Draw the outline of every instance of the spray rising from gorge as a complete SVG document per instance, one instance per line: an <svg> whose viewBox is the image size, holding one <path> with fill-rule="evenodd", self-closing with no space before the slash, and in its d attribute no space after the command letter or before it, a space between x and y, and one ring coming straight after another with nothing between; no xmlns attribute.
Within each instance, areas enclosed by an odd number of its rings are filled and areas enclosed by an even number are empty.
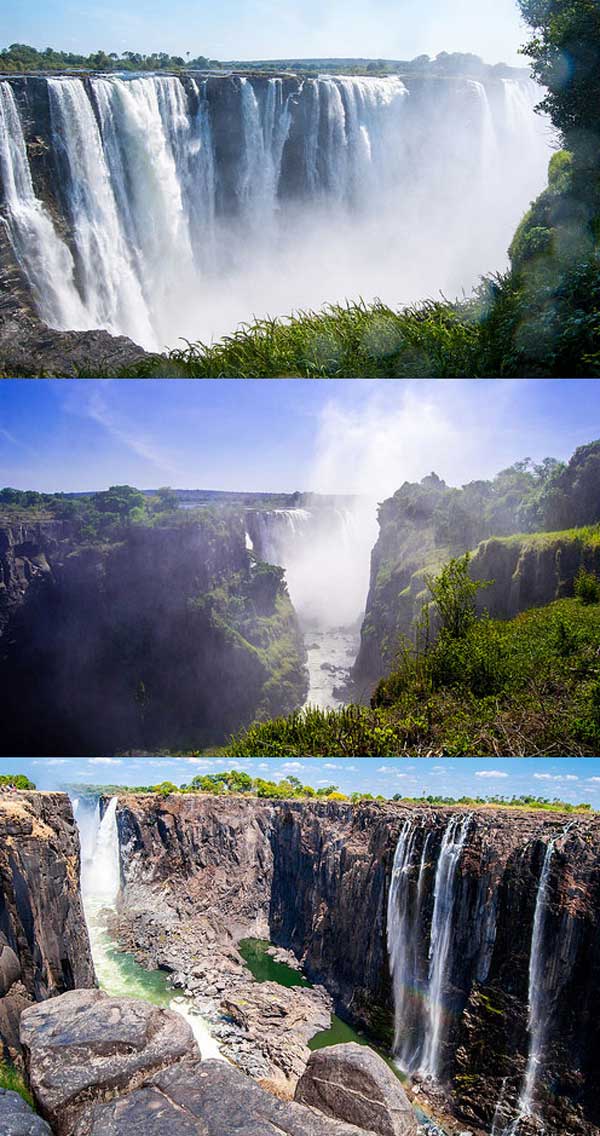
<svg viewBox="0 0 600 1136"><path fill-rule="evenodd" d="M531 80L516 78L412 80L340 77L286 78L170 76L12 79L0 81L0 152L4 205L11 243L41 317L56 329L101 327L153 349L175 344L180 336L207 340L230 330L241 320L360 296L396 304L435 294L469 291L482 273L505 266L507 245L527 203L544 185L549 149L546 124L533 112L539 93Z"/></svg>
<svg viewBox="0 0 600 1136"><path fill-rule="evenodd" d="M308 498L307 507L257 511L246 514L248 548L261 559L284 568L289 592L300 622L306 648L309 677L308 704L322 707L342 705L342 687L356 658L369 581L370 554L377 534L376 503L366 498L314 498Z"/></svg>

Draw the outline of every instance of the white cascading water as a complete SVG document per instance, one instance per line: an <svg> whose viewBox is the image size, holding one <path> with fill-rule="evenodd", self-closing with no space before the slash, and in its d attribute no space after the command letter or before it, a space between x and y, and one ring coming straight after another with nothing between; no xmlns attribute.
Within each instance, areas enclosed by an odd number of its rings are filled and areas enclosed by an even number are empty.
<svg viewBox="0 0 600 1136"><path fill-rule="evenodd" d="M532 934L529 965L528 1013L529 1052L522 1093L520 1099L520 1110L522 1115L529 1116L535 1113L536 1088L540 1072L547 1014L546 995L544 980L545 968L545 953L544 949L545 925L548 908L550 872L555 848L555 840L551 840L547 846L537 891Z"/></svg>
<svg viewBox="0 0 600 1136"><path fill-rule="evenodd" d="M93 324L116 334L129 327L129 334L140 343L153 343L153 330L143 294L143 286L134 264L135 249L129 242L117 204L114 185L98 124L82 80L48 79L50 111L56 145L66 164L65 195L80 272L82 297Z"/></svg>
<svg viewBox="0 0 600 1136"><path fill-rule="evenodd" d="M17 259L22 267L41 318L61 330L71 327L88 328L93 326L76 289L74 260L67 246L57 233L49 214L35 194L28 159L25 141L17 107L10 84L0 81L0 184L3 188L6 225Z"/></svg>
<svg viewBox="0 0 600 1136"><path fill-rule="evenodd" d="M397 843L388 901L387 941L394 995L395 1030L394 1057L403 1071L439 1080L442 1072L441 1059L447 1024L445 989L453 969L452 946L456 917L458 867L471 824L471 816L457 816L450 818L442 837L435 870L434 901L429 938L428 967L424 957L425 929L423 925L423 902L426 892L426 874L430 871L429 854L431 832L424 835L420 854L417 861L418 837L425 831L410 820L406 821Z"/></svg>
<svg viewBox="0 0 600 1136"><path fill-rule="evenodd" d="M376 510L374 503L360 501L350 505L320 504L310 508L282 509L259 511L252 514L250 539L254 552L261 558L285 568L287 585L304 634L308 657L309 687L307 704L324 708L341 705L344 700L335 696L334 689L342 685L356 657L360 633L360 623L368 590L370 555L377 533Z"/></svg>
<svg viewBox="0 0 600 1136"><path fill-rule="evenodd" d="M306 80L103 76L47 78L53 151L57 166L56 207L65 211L60 233L34 193L23 129L9 79L1 81L0 154L4 207L16 256L28 277L42 318L56 327L99 327L128 335L150 349L230 333L239 322L352 298L381 299L395 306L429 296L469 291L480 275L504 268L509 240L531 199L544 187L550 148L547 125L533 110L540 93L528 79L435 81L413 90L398 78L324 77ZM227 94L227 137L219 136L221 91Z"/></svg>
<svg viewBox="0 0 600 1136"><path fill-rule="evenodd" d="M410 1073L419 1067L423 1038L421 1027L421 1014L423 986L420 962L422 899L430 833L426 835L418 869L416 890L410 886L411 877L414 873L413 854L419 829L408 819L400 835L395 853L388 901L387 944L394 991L395 1034L393 1050L396 1061L403 1071Z"/></svg>
<svg viewBox="0 0 600 1136"><path fill-rule="evenodd" d="M106 911L115 910L120 887L120 854L117 821L117 798L112 796L101 819L99 802L94 812L73 802L73 811L79 828L81 848L81 892L95 970L100 986L110 995L118 997L134 997L156 1001L156 992L151 973L135 965L126 965L107 927ZM161 1002L177 1012L189 1023L203 1058L221 1058L220 1050L205 1021L195 1008L193 1000L186 996L174 996L165 988Z"/></svg>
<svg viewBox="0 0 600 1136"><path fill-rule="evenodd" d="M420 1072L437 1080L440 1073L440 1060L446 1025L445 984L451 969L451 953L456 895L455 883L460 859L468 834L471 822L471 816L461 818L457 816L449 822L442 843L438 860L434 889L434 906L431 926L429 956L430 962L428 986L428 1025Z"/></svg>

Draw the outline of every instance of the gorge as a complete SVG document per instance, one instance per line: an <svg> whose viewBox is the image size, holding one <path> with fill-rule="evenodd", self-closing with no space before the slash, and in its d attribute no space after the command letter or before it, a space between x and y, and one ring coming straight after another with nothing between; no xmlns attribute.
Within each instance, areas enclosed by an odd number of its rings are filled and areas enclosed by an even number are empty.
<svg viewBox="0 0 600 1136"><path fill-rule="evenodd" d="M600 569L597 533L598 442L580 447L568 463L517 463L492 479L452 488L433 473L417 484L408 482L378 506L367 496L229 493L195 490L139 491L123 485L95 494L47 495L8 489L0 491L0 675L6 695L0 714L3 752L63 754L174 750L189 752L223 744L240 731L313 707L322 710L394 700L394 669L402 643L413 643L422 607L431 597L427 582L454 558L470 553L469 576L488 585L477 597L478 612L503 622L536 610L549 624L554 679L575 643L595 634L595 604L581 611L573 597L580 572L589 573L592 587ZM578 619L577 640L563 639L553 623ZM397 743L391 735L380 736L378 753ZM594 717L585 740L594 745ZM551 605L567 600L564 616Z"/></svg>
<svg viewBox="0 0 600 1136"><path fill-rule="evenodd" d="M109 933L149 971L161 969L206 1018L223 1051L249 1075L293 1088L309 1058L308 1038L326 1023L331 1008L394 1055L394 1060L408 1075L408 1096L440 1116L447 1132L525 1136L594 1136L600 1129L600 1090L594 1056L599 1041L600 955L596 914L600 891L597 818L507 809L281 800L190 793L186 795L125 795L101 802L104 847L119 864L120 890ZM252 982L238 948L248 934L265 938L318 986L288 990L279 1007L275 984ZM66 796L25 793L0 799L3 844L17 821L24 833L35 815L52 819L57 834L75 832ZM5 986L2 1008L14 991L16 959L27 973L23 899L14 907L16 877L2 860L5 947L0 957ZM30 829L28 856L19 894L35 894L35 829ZM67 989L90 986L90 973L81 970L68 976ZM253 1009L262 999L273 1011L262 1030ZM61 991L39 987L26 997L38 1000ZM55 927L52 906L43 908L48 929ZM79 934L87 938L79 907Z"/></svg>
<svg viewBox="0 0 600 1136"><path fill-rule="evenodd" d="M300 77L293 75L16 75L0 79L0 200L7 231L0 245L0 268L6 292L53 329L106 330L156 352L186 339L208 341L233 330L240 321L362 297L396 303L470 290L482 273L505 266L507 245L526 206L544 185L550 150L547 124L534 110L540 92L525 72L480 67L483 76ZM316 358L331 351L326 342L312 345Z"/></svg>

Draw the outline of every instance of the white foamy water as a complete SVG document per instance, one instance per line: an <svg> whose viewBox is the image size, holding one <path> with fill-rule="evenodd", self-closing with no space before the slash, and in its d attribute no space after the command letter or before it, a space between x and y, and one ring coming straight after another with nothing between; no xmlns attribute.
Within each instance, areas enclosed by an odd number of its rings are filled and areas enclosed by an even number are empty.
<svg viewBox="0 0 600 1136"><path fill-rule="evenodd" d="M111 996L137 998L170 1008L185 1018L191 1028L203 1059L221 1058L219 1046L211 1034L208 1024L189 997L175 994L168 984L166 974L161 971L147 971L130 955L120 951L107 926L107 913L115 910L120 886L120 862L118 832L116 819L117 797L112 797L101 820L99 804L93 813L78 802L74 812L79 827L82 853L82 868L81 881L82 897L96 974L100 987Z"/></svg>
<svg viewBox="0 0 600 1136"><path fill-rule="evenodd" d="M102 327L153 348L230 333L240 321L351 299L378 297L394 306L428 297L469 291L482 274L504 269L511 237L530 200L544 187L551 140L546 122L533 112L540 90L528 79L430 81L412 88L397 78L325 77L304 80L113 75L35 80L47 84L51 126L49 142L57 166L53 217L36 196L24 135L24 123L9 80L0 81L0 169L10 237L43 319L57 327Z"/></svg>

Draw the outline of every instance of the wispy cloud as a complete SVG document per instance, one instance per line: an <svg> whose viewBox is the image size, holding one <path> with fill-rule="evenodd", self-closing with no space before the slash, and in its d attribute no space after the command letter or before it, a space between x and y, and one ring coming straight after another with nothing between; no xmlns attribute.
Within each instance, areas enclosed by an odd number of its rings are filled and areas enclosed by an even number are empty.
<svg viewBox="0 0 600 1136"><path fill-rule="evenodd" d="M475 772L475 776L482 778L496 779L501 778L501 779L508 778L509 774L507 772L498 770L480 770Z"/></svg>
<svg viewBox="0 0 600 1136"><path fill-rule="evenodd" d="M571 782L579 780L578 776L567 774L554 774L543 772L533 774L534 779L543 781L560 782Z"/></svg>
<svg viewBox="0 0 600 1136"><path fill-rule="evenodd" d="M114 383L108 379L101 382L85 384L86 389L80 392L80 388L70 388L64 406L68 412L88 418L101 427L115 440L135 455L152 465L157 473L165 474L175 482L184 475L184 470L174 456L141 425L141 420L131 422L123 408L123 399L120 399L120 410L115 409L113 398L115 391Z"/></svg>

